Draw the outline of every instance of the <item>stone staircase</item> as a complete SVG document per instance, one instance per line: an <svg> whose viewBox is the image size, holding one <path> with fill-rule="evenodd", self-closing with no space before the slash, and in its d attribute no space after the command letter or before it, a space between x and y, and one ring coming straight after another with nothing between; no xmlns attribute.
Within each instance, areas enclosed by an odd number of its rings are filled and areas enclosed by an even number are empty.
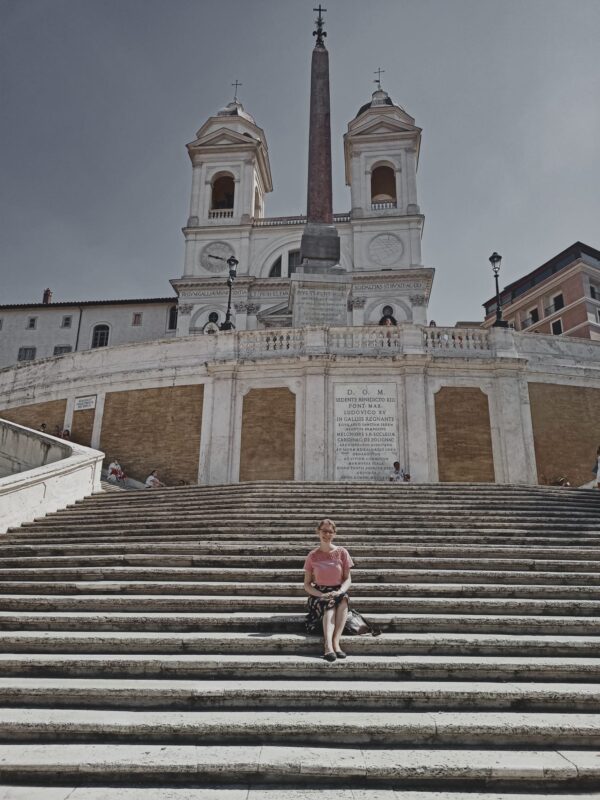
<svg viewBox="0 0 600 800"><path fill-rule="evenodd" d="M391 485L282 482L108 493L13 531L0 539L0 800L279 800L403 800L600 797L600 491L483 485ZM320 659L320 639L303 635L304 598L301 569L305 555L317 542L313 527L323 515L337 520L338 540L355 558L353 603L384 630L382 637L345 638L348 660L329 664Z"/></svg>

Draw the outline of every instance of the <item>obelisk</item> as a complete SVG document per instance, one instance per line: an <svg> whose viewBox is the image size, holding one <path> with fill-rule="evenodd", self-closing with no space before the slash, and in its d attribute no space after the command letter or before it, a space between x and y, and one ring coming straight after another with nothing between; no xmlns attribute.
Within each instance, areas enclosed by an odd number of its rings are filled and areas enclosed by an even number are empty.
<svg viewBox="0 0 600 800"><path fill-rule="evenodd" d="M319 4L316 23L317 27L313 34L317 38L312 52L311 71L310 112L307 193L307 223L304 230L301 243L301 259L304 266L304 272L323 272L339 263L340 255L340 242L338 233L333 224L332 191L331 131L330 118L329 54L325 44L326 33L323 29L324 22L322 14L323 10Z"/></svg>
<svg viewBox="0 0 600 800"><path fill-rule="evenodd" d="M309 325L346 325L348 316L347 306L351 285L340 264L340 238L333 223L329 67L329 56L325 43L323 8L319 5L314 35L316 39L312 54L311 69L310 113L307 198L307 220L301 240L301 265L290 281L290 301L294 328Z"/></svg>

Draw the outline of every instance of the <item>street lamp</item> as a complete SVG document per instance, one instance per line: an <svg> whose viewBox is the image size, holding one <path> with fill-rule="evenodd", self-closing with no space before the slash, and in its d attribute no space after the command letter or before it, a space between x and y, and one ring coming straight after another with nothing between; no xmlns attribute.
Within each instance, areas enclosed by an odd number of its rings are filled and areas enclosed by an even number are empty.
<svg viewBox="0 0 600 800"><path fill-rule="evenodd" d="M239 261L233 256L231 256L227 259L222 258L224 257L209 254L209 257L226 262L229 269L229 273L227 281L228 291L228 302L225 320L220 326L220 331L227 331L231 330L235 327L231 321L231 310L232 290L235 279L237 275L237 268Z"/></svg>
<svg viewBox="0 0 600 800"><path fill-rule="evenodd" d="M496 291L496 319L492 326L497 327L508 327L508 323L502 319L502 314L500 298L499 283L499 274L502 257L497 252L493 252L489 259L494 274Z"/></svg>

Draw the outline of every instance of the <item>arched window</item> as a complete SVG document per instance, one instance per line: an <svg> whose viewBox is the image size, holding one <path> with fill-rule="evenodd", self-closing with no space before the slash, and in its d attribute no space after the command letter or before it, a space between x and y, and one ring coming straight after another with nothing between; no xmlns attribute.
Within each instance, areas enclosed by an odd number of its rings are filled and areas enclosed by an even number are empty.
<svg viewBox="0 0 600 800"><path fill-rule="evenodd" d="M211 210L233 210L234 204L234 198L235 186L233 177L228 174L218 176L214 179L212 185Z"/></svg>
<svg viewBox="0 0 600 800"><path fill-rule="evenodd" d="M299 249L295 249L289 251L275 260L269 271L269 277L287 277L295 272L301 263L301 254Z"/></svg>
<svg viewBox="0 0 600 800"><path fill-rule="evenodd" d="M108 346L109 338L109 326L105 324L99 324L93 327L93 332L91 346L92 349Z"/></svg>
<svg viewBox="0 0 600 800"><path fill-rule="evenodd" d="M395 208L397 199L396 194L396 188L395 173L391 166L381 165L372 170L371 177L371 199L372 207L379 208Z"/></svg>

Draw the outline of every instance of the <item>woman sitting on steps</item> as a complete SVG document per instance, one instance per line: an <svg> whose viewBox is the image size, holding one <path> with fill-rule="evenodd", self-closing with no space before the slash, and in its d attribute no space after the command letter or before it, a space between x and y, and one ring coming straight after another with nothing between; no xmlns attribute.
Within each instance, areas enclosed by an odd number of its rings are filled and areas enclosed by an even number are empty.
<svg viewBox="0 0 600 800"><path fill-rule="evenodd" d="M348 590L351 584L350 570L354 564L347 549L332 544L336 534L335 522L325 517L318 525L317 530L321 545L309 553L304 564L304 588L308 595L308 610L306 627L309 632L314 632L321 618L324 638L324 659L330 662L347 657L341 649L340 640L348 614Z"/></svg>

